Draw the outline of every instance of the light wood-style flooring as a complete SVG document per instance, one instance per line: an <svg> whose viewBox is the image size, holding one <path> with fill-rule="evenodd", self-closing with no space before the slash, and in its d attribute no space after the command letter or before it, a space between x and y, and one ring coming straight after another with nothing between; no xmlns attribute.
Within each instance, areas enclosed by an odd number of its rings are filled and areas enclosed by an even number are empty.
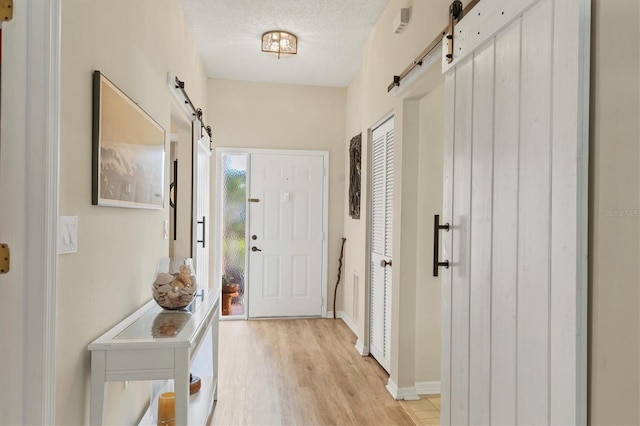
<svg viewBox="0 0 640 426"><path fill-rule="evenodd" d="M440 395L436 395L432 396L421 396L419 401L400 401L401 406L405 409L417 426L418 425L430 426L432 425L440 425Z"/></svg>
<svg viewBox="0 0 640 426"><path fill-rule="evenodd" d="M410 415L400 402L393 400L385 387L389 376L372 357L360 357L354 349L355 336L341 320L325 319L297 319L293 320L225 321L220 323L219 391L211 425L418 425L419 418L414 414Z"/></svg>

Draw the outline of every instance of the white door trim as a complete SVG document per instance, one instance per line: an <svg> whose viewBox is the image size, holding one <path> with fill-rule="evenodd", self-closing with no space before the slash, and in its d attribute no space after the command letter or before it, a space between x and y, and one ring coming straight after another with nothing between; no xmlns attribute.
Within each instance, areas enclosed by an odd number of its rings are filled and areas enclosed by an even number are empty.
<svg viewBox="0 0 640 426"><path fill-rule="evenodd" d="M40 372L40 377L34 375L27 378L22 399L25 424L42 422L43 424L54 423L56 299L57 269L57 239L58 229L60 110L60 5L59 0L48 2L29 2L27 30L29 43L27 52L27 114L24 121L27 126L27 142L33 150L33 154L27 157L27 176L39 178L26 181L26 190L29 195L26 214L27 229L45 229L39 236L37 232L27 232L25 256L29 261L25 271L25 296L29 298L25 311L27 317L25 335L25 371Z"/></svg>
<svg viewBox="0 0 640 426"><path fill-rule="evenodd" d="M367 232L365 260L367 266L365 269L365 291L364 312L365 318L363 331L358 337L355 347L357 352L364 357L370 355L370 314L371 292L371 272L370 268L371 260L371 233L372 219L370 214L366 214L366 226ZM380 119L373 123L367 130L367 163L371 168L372 160L372 136L373 130L396 115L393 110L383 115ZM367 180L363 184L362 190L369 194L368 206L370 212L371 210L371 188L372 182L371 169L367 174Z"/></svg>
<svg viewBox="0 0 640 426"><path fill-rule="evenodd" d="M394 111L390 111L385 114L378 120L371 125L368 130L368 136L371 136L374 130L379 127L387 121L394 117L395 115Z"/></svg>
<svg viewBox="0 0 640 426"><path fill-rule="evenodd" d="M367 249L365 255L367 267L365 273L366 280L365 289L365 310L364 333L358 340L355 345L357 352L364 356L371 354L371 312L372 290L372 272L371 268L373 241L373 213L367 215L367 240L366 245ZM384 115L367 129L368 141L367 157L368 159L368 177L367 181L368 207L370 212L373 212L373 197L372 193L373 187L373 134L375 130L383 125L390 120L394 120L394 133L396 128L395 117L394 111L390 111ZM397 385L390 380L389 392L395 397L397 396ZM389 374L391 374L391 364L389 364L388 369Z"/></svg>
<svg viewBox="0 0 640 426"><path fill-rule="evenodd" d="M214 240L217 253L221 253L222 245L220 205L222 201L222 166L221 161L223 155L232 154L260 154L283 155L314 156L319 156L323 157L325 171L323 185L323 229L324 235L322 253L322 276L321 280L322 304L321 312L324 319L328 317L327 279L328 273L328 242L329 230L328 226L329 182L329 172L330 168L328 151L270 149L250 148L216 147L216 163L214 173L216 177L215 210L215 231ZM220 256L215 255L213 263L214 271L214 280L220 284L222 274L220 260ZM250 307L245 307L245 320L248 316ZM250 170L247 170L247 185L249 185L249 177ZM245 275L248 278L248 262L247 261ZM249 209L247 209L247 225L249 222ZM250 164L247 164L247 168L250 169ZM245 293L245 300L248 300ZM248 260L248 252L246 257Z"/></svg>
<svg viewBox="0 0 640 426"><path fill-rule="evenodd" d="M60 51L61 12L59 0L51 0L47 2L29 2L29 11L27 29L29 39L27 69L32 71L27 73L27 142L32 143L37 155L28 156L26 167L29 176L38 176L41 169L40 179L26 182L27 193L31 194L27 206L27 229L45 228L41 236L36 232L28 233L26 253L29 257L25 283L26 295L29 299L26 324L25 359L27 363L25 371L39 372L41 376L27 379L22 399L25 424L35 423L50 424L55 423L55 353L58 219L59 207L59 155L60 133ZM35 159L41 156L41 163ZM41 294L42 299L33 296Z"/></svg>
<svg viewBox="0 0 640 426"><path fill-rule="evenodd" d="M370 318L371 288L371 272L370 268L371 260L371 233L372 219L370 214L366 214L366 226L367 232L365 261L367 266L365 269L365 290L364 313L365 317L364 326L362 332L358 337L355 346L356 351L363 356L368 356L370 353ZM368 197L368 208L371 212L371 192L372 178L370 169L372 164L372 152L373 130L396 115L393 110L383 115L380 119L373 123L367 130L367 162L369 169L366 182L363 182L363 191L367 191Z"/></svg>
<svg viewBox="0 0 640 426"><path fill-rule="evenodd" d="M24 187L24 206L11 211L12 215L23 215L21 228L14 231L15 238L23 241L22 250L12 253L16 267L11 270L13 285L21 287L15 301L20 304L17 311L22 313L22 329L15 334L22 334L22 346L15 351L23 358L22 368L8 373L22 385L18 399L21 407L9 407L13 417L5 417L5 421L16 421L21 424L54 424L56 301L59 179L60 103L60 0L18 2L14 20L4 24L5 29L15 28L15 41L26 47L12 67L25 76L24 80L10 83L19 85L14 91L25 97L15 108L25 108L23 113L11 115L15 118L12 124L24 136L24 140L14 140L10 143L24 146L26 154L22 165L24 173L11 177L23 181L17 187Z"/></svg>

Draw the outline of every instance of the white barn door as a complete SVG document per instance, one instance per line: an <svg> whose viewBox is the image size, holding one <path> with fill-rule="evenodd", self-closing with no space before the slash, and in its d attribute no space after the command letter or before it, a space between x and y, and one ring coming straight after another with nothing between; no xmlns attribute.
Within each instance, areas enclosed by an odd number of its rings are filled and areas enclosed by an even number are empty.
<svg viewBox="0 0 640 426"><path fill-rule="evenodd" d="M586 396L587 196L589 20L590 4L588 0L535 0L501 1L483 0L454 27L454 62L443 61L446 91L444 221L451 225L451 232L440 232L444 242L441 261L448 260L451 266L443 271L442 424L586 424Z"/></svg>
<svg viewBox="0 0 640 426"><path fill-rule="evenodd" d="M209 281L209 265L210 261L209 252L210 243L209 239L211 222L209 221L210 183L210 137L204 129L200 120L196 119L193 123L193 161L192 216L192 254L196 275L197 283L199 288L211 288Z"/></svg>
<svg viewBox="0 0 640 426"><path fill-rule="evenodd" d="M392 283L392 230L394 146L394 119L391 118L372 131L372 192L371 196L372 204L370 270L371 289L370 306L370 353L380 364L389 373L391 361L391 307Z"/></svg>

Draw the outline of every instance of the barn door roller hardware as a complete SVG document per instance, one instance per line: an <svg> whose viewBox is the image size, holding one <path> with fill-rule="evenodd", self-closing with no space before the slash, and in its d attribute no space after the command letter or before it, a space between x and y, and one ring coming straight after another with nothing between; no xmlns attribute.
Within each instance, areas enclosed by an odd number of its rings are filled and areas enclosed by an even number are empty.
<svg viewBox="0 0 640 426"><path fill-rule="evenodd" d="M209 135L210 141L210 149L212 152L212 131L211 126L206 126L202 120L203 110L194 106L185 89L185 83L176 76L169 72L168 75L168 84L171 90L182 105L185 110L193 119L197 119L201 124L202 129Z"/></svg>
<svg viewBox="0 0 640 426"><path fill-rule="evenodd" d="M459 20L461 14L463 10L463 6L461 0L456 0L450 5L449 12L449 25L446 37L448 41L448 51L446 55L447 63L451 63L453 60L453 46L454 44L453 37L455 25Z"/></svg>
<svg viewBox="0 0 640 426"><path fill-rule="evenodd" d="M2 22L11 21L13 17L13 0L0 0L0 21Z"/></svg>
<svg viewBox="0 0 640 426"><path fill-rule="evenodd" d="M393 75L393 81L387 88L388 92L401 85L402 80L406 78L416 67L422 66L425 59L442 41L443 37L446 37L449 46L446 60L450 63L453 59L453 32L455 25L481 0L471 0L464 9L461 0L456 0L450 5L449 12L449 23L420 54L412 62L400 75Z"/></svg>
<svg viewBox="0 0 640 426"><path fill-rule="evenodd" d="M202 109L198 108L196 110L196 116L199 121L201 124L201 131L202 129L208 134L209 138L210 146L210 151L214 150L213 149L212 146L212 131L211 126L205 126L204 123L202 119L203 113ZM184 82L179 82L183 84L184 86ZM186 97L186 92L185 95Z"/></svg>

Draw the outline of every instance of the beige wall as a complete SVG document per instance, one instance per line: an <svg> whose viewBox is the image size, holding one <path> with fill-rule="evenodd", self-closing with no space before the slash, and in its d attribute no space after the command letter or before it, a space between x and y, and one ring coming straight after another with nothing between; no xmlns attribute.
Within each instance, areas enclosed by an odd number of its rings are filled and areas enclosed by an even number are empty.
<svg viewBox="0 0 640 426"><path fill-rule="evenodd" d="M346 90L342 88L319 87L221 80L209 80L209 110L214 131L214 143L216 147L276 149L322 150L329 152L329 212L327 302L328 310L332 310L333 296L343 231L342 215L344 210L343 191L345 180L344 168L345 158L343 150L344 142L345 102ZM216 187L215 174L212 173L212 189ZM217 208L212 200L212 216Z"/></svg>
<svg viewBox="0 0 640 426"><path fill-rule="evenodd" d="M90 358L86 347L93 340L150 299L150 281L155 269L157 259L168 254L168 241L163 239L163 221L168 219L168 209L157 211L91 206L91 141L92 71L98 69L151 115L167 132L167 142L170 127L172 97L166 85L167 72L171 71L185 81L187 89L195 104L203 107L206 88L206 78L185 21L179 0L100 0L96 1L62 0L60 215L79 215L78 253L60 256L57 294L56 377L55 419L57 424L73 425L88 424L88 414ZM133 382L126 390L120 382L109 386L110 395L106 420L112 424L132 424L138 417L148 395L146 384Z"/></svg>
<svg viewBox="0 0 640 426"><path fill-rule="evenodd" d="M427 128L420 129L420 115L429 107L420 103L421 98L439 84L441 77L439 72L429 72L416 85L422 86L420 90L396 97L386 92L394 74L399 74L447 24L449 1L429 1L391 0L377 23L365 45L362 68L348 88L347 101L346 141L359 132L363 132L363 186L361 220L353 220L345 213L344 217L348 251L345 267L345 284L343 290L345 315L352 319L358 328L359 346L365 346L367 341L366 316L368 312L366 292L367 266L366 246L369 194L368 154L369 150L368 130L385 115L393 113L395 117L395 152L393 249L392 342L391 380L401 388L413 387L416 381L439 381L439 364L424 368L425 359L439 359L439 321L425 321L423 306L432 307L435 299L439 304L439 279L429 280L417 265L426 263L422 260L430 251L427 243L418 240L428 228L422 227L422 219L426 220L442 208L437 198L424 199L428 178L419 181L418 171L423 169L420 159L432 154L441 157L441 147L433 150L420 142L429 136ZM403 34L392 34L392 23L400 8L411 6L411 22ZM428 192L439 185L434 181ZM429 338L436 338L433 342L422 343ZM353 278L354 274L359 277L358 284Z"/></svg>
<svg viewBox="0 0 640 426"><path fill-rule="evenodd" d="M638 266L640 255L640 230L638 212L640 208L640 88L639 84L640 68L640 3L635 0L595 0L592 9L592 48L591 107L589 243L590 249L590 336L589 370L590 382L589 411L591 424L640 424L640 277Z"/></svg>
<svg viewBox="0 0 640 426"><path fill-rule="evenodd" d="M440 382L441 279L432 276L433 240L433 214L442 214L444 117L444 85L440 84L420 101L420 139L418 185L418 203L417 248L417 267L416 310L416 361L415 382Z"/></svg>

